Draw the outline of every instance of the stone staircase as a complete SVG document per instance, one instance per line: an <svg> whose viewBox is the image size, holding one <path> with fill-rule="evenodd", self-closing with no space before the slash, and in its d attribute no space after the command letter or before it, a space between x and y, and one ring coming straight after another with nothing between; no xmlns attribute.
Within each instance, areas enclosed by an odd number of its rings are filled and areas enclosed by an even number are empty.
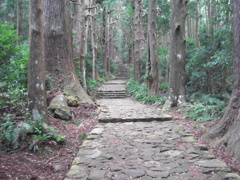
<svg viewBox="0 0 240 180"><path fill-rule="evenodd" d="M121 79L125 80L129 78L129 69L127 64L119 63L117 69L118 69L116 77L116 79L120 79L121 81Z"/></svg>
<svg viewBox="0 0 240 180"><path fill-rule="evenodd" d="M124 64L120 62L120 63L117 64L117 69L118 69L116 77L114 80L111 80L105 83L98 88L96 97L98 98L96 99L122 99L127 97L128 96L126 88L126 81L129 77L129 69L126 64Z"/></svg>
<svg viewBox="0 0 240 180"><path fill-rule="evenodd" d="M114 91L104 91L106 92L102 91L98 91L97 94L97 98L100 99L118 99L125 98L127 95L125 91L116 91L118 92Z"/></svg>
<svg viewBox="0 0 240 180"><path fill-rule="evenodd" d="M126 98L128 95L126 89L126 84L125 86L126 81L125 80L121 80L117 79L118 80L113 80L109 81L98 88L97 93L97 98L100 99L119 99Z"/></svg>

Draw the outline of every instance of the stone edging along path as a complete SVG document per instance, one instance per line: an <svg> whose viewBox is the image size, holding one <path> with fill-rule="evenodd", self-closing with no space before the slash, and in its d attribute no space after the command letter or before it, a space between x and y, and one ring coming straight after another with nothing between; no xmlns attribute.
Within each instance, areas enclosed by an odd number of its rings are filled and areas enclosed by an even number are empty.
<svg viewBox="0 0 240 180"><path fill-rule="evenodd" d="M128 98L119 99L100 99L96 102L101 106L101 112L99 116L99 123L89 134L87 138L80 148L79 152L74 160L65 180L126 180L130 179L149 180L155 179L177 180L183 179L188 180L207 180L240 179L240 177L229 168L223 161L216 159L213 155L209 153L207 146L200 143L195 140L194 136L181 126L175 120L171 120L171 116L164 114L156 107L143 105ZM116 80L113 88L117 89L118 84Z"/></svg>

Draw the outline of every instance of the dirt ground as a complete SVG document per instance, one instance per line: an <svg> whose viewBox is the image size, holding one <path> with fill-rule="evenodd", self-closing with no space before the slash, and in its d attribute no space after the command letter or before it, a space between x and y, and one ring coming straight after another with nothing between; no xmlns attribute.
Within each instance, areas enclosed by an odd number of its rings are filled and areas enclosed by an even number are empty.
<svg viewBox="0 0 240 180"><path fill-rule="evenodd" d="M59 120L49 116L50 125L54 127L59 133L67 136L67 141L63 144L59 145L53 142L49 142L45 144L41 144L36 152L28 150L27 146L21 148L17 150L5 152L0 150L0 180L62 180L65 176L69 169L73 159L78 151L79 147L82 143L88 132L96 125L97 121L97 107L92 105L87 105L83 104L78 107L72 107L71 110L73 114L73 119L67 122Z"/></svg>

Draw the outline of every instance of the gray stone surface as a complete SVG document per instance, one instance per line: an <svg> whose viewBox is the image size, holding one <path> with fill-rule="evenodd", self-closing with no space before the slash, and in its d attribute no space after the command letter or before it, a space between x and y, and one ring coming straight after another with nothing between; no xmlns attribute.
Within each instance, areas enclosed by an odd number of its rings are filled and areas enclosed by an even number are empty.
<svg viewBox="0 0 240 180"><path fill-rule="evenodd" d="M49 113L53 115L54 117L59 118L63 120L70 120L72 117L70 110L67 103L67 100L64 95L59 95L55 97L51 102L48 108Z"/></svg>
<svg viewBox="0 0 240 180"><path fill-rule="evenodd" d="M163 122L147 122L105 123L96 125L95 129L93 129L93 132L99 132L99 129L105 129L95 139L87 140L87 142L82 145L74 161L73 166L70 170L66 178L71 180L76 179L80 176L96 177L98 170L102 172L98 177L103 177L108 180L115 179L137 179L141 180L154 179L188 179L190 180L195 179L204 180L213 179L220 180L227 177L236 179L238 176L233 171L232 173L223 161L216 159L208 159L205 153L205 147L204 150L204 154L199 148L199 143L181 141L182 135L175 131L168 132L170 127L173 129L179 126L172 121L165 121ZM172 136L179 136L179 139L174 140L167 140ZM158 131L162 131L163 135L156 135ZM175 144L179 140L182 144ZM81 175L76 172L80 171Z"/></svg>
<svg viewBox="0 0 240 180"><path fill-rule="evenodd" d="M207 146L202 144L195 139L193 135L186 129L179 131L180 125L173 121L168 117L168 121L151 121L161 116L161 111L155 107L143 105L127 98L125 99L102 99L97 101L105 111L100 114L100 121L109 123L100 123L96 125L82 145L67 175L65 180L72 180L79 179L83 180L90 179L95 180L99 179L104 180L128 180L132 179L141 180L177 180L181 179L190 180L212 180L235 179L239 179L239 176L234 172L222 161L215 158L208 150ZM141 122L145 117L150 122ZM119 119L123 122L118 123Z"/></svg>
<svg viewBox="0 0 240 180"><path fill-rule="evenodd" d="M115 100L109 99L101 99L97 100L97 102L104 110L100 112L99 118L99 122L121 122L146 121L158 121L171 120L172 118L171 116L161 112L161 109L158 108L153 106L145 105L135 101L130 98L127 98L123 99L113 99Z"/></svg>

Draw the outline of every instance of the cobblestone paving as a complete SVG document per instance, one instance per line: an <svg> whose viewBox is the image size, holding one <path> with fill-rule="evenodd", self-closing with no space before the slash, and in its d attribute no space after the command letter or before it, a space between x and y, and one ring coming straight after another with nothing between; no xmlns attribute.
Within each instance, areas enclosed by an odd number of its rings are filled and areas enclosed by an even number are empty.
<svg viewBox="0 0 240 180"><path fill-rule="evenodd" d="M128 98L124 99L102 99L97 101L101 107L101 113L98 119L109 123L99 123L90 133L85 141L80 148L79 152L74 160L65 180L128 180L132 179L143 180L178 180L182 179L187 180L207 180L240 179L240 177L235 173L222 161L215 158L208 150L206 146L195 140L193 135L188 132L186 128L181 125L175 120L171 120L167 114L164 120L158 108L143 105ZM145 117L149 122L123 122L126 121L142 121ZM151 120L156 120L161 115L160 121L150 121ZM162 121L167 119L169 121Z"/></svg>
<svg viewBox="0 0 240 180"><path fill-rule="evenodd" d="M92 180L126 180L130 179L149 180L153 179L160 180L160 179L175 180L183 179L188 180L207 180L230 179L237 179L240 177L236 174L231 172L230 168L223 162L214 158L214 156L208 152L206 146L195 141L193 135L183 131L181 126L171 121L164 122L135 122L98 124L89 135L87 139L81 147L65 180L85 179Z"/></svg>
<svg viewBox="0 0 240 180"><path fill-rule="evenodd" d="M114 122L145 121L151 121L156 120L154 121L171 120L171 116L161 112L159 108L152 106L145 105L135 101L130 98L126 98L124 99L113 99L115 100L109 99L105 99L97 100L97 102L100 106L101 108L101 112L99 116L99 122Z"/></svg>

